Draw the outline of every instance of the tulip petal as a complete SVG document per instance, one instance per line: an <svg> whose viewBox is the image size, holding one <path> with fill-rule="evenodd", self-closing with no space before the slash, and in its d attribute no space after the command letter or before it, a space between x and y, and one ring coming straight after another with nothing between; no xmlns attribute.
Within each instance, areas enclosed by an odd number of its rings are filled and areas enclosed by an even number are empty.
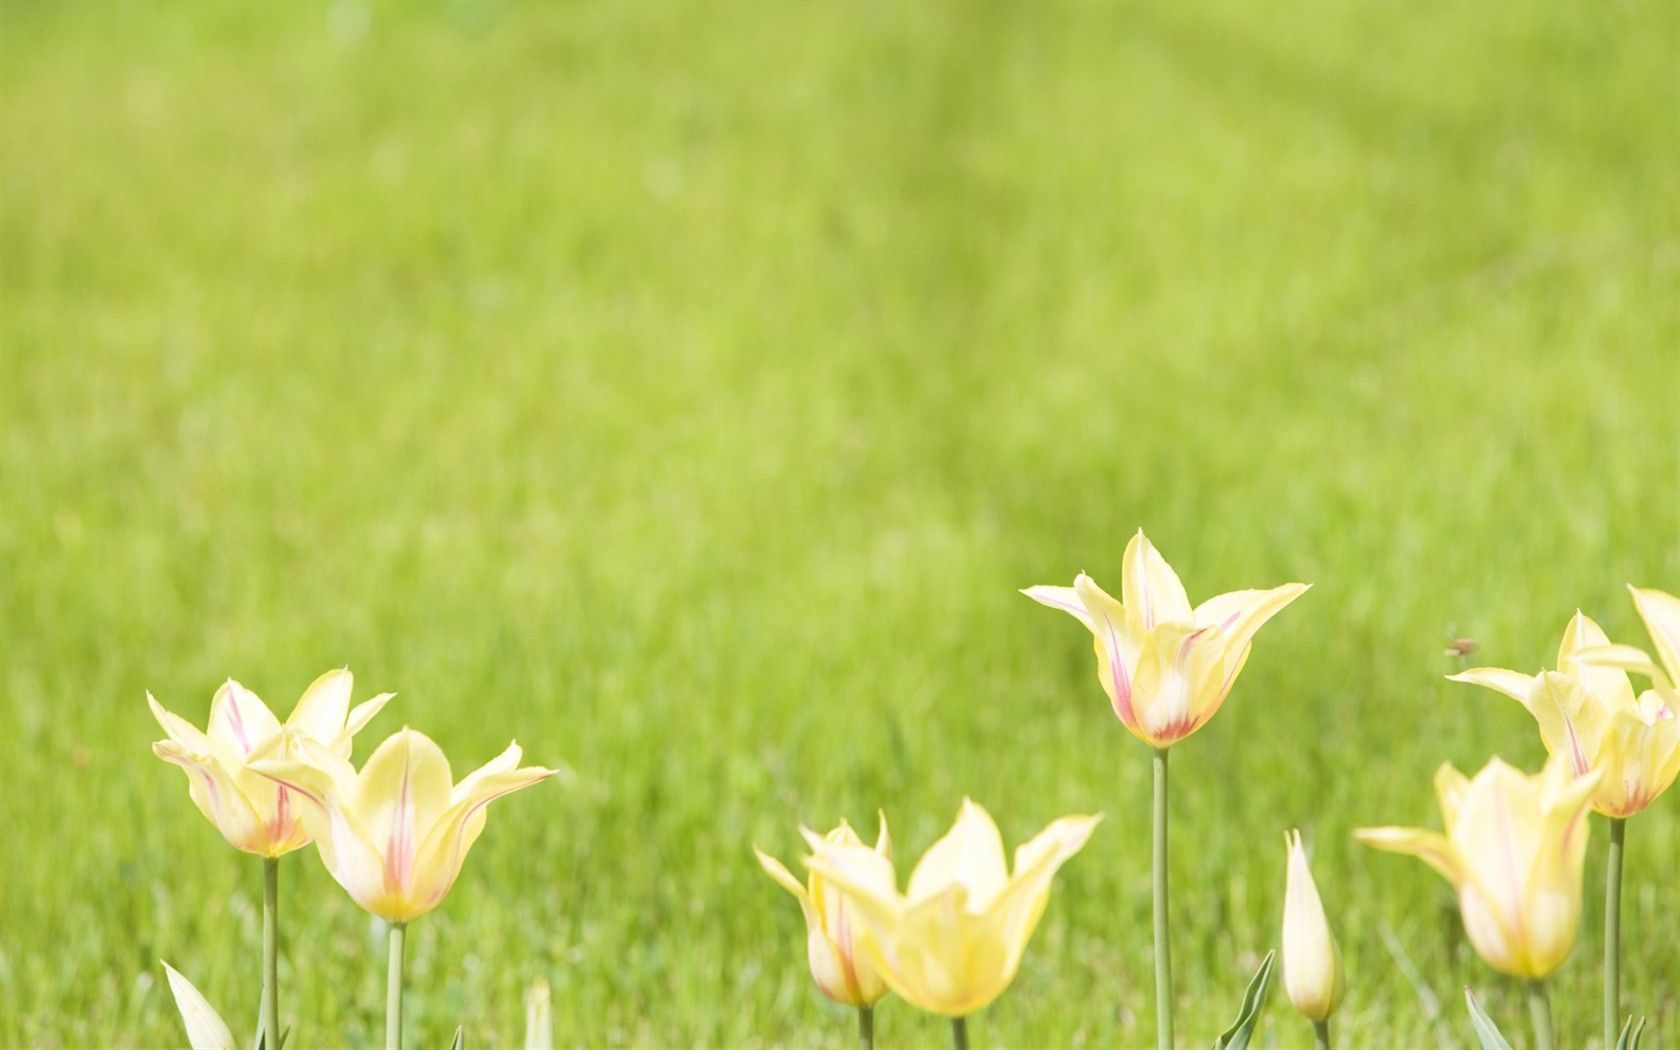
<svg viewBox="0 0 1680 1050"><path fill-rule="evenodd" d="M353 686L353 677L346 667L329 671L318 677L304 692L286 723L290 727L301 730L323 744L331 744L344 728Z"/></svg>
<svg viewBox="0 0 1680 1050"><path fill-rule="evenodd" d="M256 694L248 690L232 679L228 679L213 697L207 734L211 739L237 749L237 755L245 755L280 731L280 724L268 707Z"/></svg>
<svg viewBox="0 0 1680 1050"><path fill-rule="evenodd" d="M1216 625L1225 637L1228 652L1240 652L1246 649L1259 629L1280 611L1311 588L1311 584L1289 583L1270 589L1232 592L1210 599L1195 610L1194 619L1200 625Z"/></svg>
<svg viewBox="0 0 1680 1050"><path fill-rule="evenodd" d="M1536 678L1527 706L1538 722L1543 741L1549 753L1566 757L1575 776L1584 775L1597 764L1601 751L1601 739L1610 713L1579 678L1556 672L1545 672ZM1632 702L1622 710L1633 710Z"/></svg>
<svg viewBox="0 0 1680 1050"><path fill-rule="evenodd" d="M480 785L487 777L516 769L522 757L522 750L516 741L510 743L508 747L499 755L471 773L452 789L451 804L455 804L478 795Z"/></svg>
<svg viewBox="0 0 1680 1050"><path fill-rule="evenodd" d="M1440 833L1426 829L1387 826L1355 829L1354 838L1379 850L1415 856L1423 860L1456 887L1466 878L1466 872L1448 838Z"/></svg>
<svg viewBox="0 0 1680 1050"><path fill-rule="evenodd" d="M963 884L951 884L943 892L907 907L893 946L896 951L896 966L883 968L883 975L895 992L919 1008L948 1018L970 1015L990 1004L1007 988L1015 973L996 922L975 921L972 900Z"/></svg>
<svg viewBox="0 0 1680 1050"><path fill-rule="evenodd" d="M1669 688L1680 688L1680 597L1659 590L1630 587L1636 608L1646 626L1667 674Z"/></svg>
<svg viewBox="0 0 1680 1050"><path fill-rule="evenodd" d="M1579 680L1612 709L1631 707L1636 700L1632 684L1624 670L1595 661L1579 659L1580 652L1609 646L1609 640L1598 624L1578 610L1567 627L1560 648L1556 670Z"/></svg>
<svg viewBox="0 0 1680 1050"><path fill-rule="evenodd" d="M236 1050L237 1044L228 1025L209 1002L188 979L167 963L160 960L166 971L171 990L185 1027L190 1047L194 1050Z"/></svg>
<svg viewBox="0 0 1680 1050"><path fill-rule="evenodd" d="M1179 623L1193 621L1193 613L1185 591L1177 575L1140 529L1127 545L1122 568L1122 603L1147 632L1158 624L1169 622Z"/></svg>
<svg viewBox="0 0 1680 1050"><path fill-rule="evenodd" d="M1097 658L1099 681L1110 699L1115 712L1125 726L1136 731L1137 718L1133 702L1133 679L1143 641L1136 631L1126 609L1087 576L1081 574L1076 578L1075 591L1087 610L1092 627Z"/></svg>
<svg viewBox="0 0 1680 1050"><path fill-rule="evenodd" d="M194 754L174 740L153 743L154 753L160 758L182 767L189 774L189 794L203 815L213 823L231 845L243 851L269 855L272 844L267 839L267 824L219 757L214 754Z"/></svg>
<svg viewBox="0 0 1680 1050"><path fill-rule="evenodd" d="M808 829L800 829L813 854L802 859L803 866L852 897L860 909L889 927L900 913L901 901L896 888L896 877L891 860L867 847L832 844Z"/></svg>
<svg viewBox="0 0 1680 1050"><path fill-rule="evenodd" d="M1089 629L1094 630L1092 620L1076 590L1071 587L1039 585L1024 589L1020 592L1040 604L1063 611L1077 618Z"/></svg>
<svg viewBox="0 0 1680 1050"><path fill-rule="evenodd" d="M542 781L554 775L556 771L540 767L526 767L486 775L476 782L473 794L463 798L439 815L417 850L410 879L408 901L412 910L406 917L412 918L431 910L446 896L459 874L466 855L487 824L487 806L494 800ZM387 870L392 867L387 853Z"/></svg>
<svg viewBox="0 0 1680 1050"><path fill-rule="evenodd" d="M753 851L764 871L779 885L798 898L805 912L808 924L815 921L820 927L820 918L812 910L812 900L806 886L802 885L780 861L763 852L755 844Z"/></svg>
<svg viewBox="0 0 1680 1050"><path fill-rule="evenodd" d="M1578 664L1589 664L1617 668L1628 673L1643 675L1659 682L1666 678L1663 669L1657 665L1649 654L1635 646L1623 644L1611 644L1583 649L1574 653L1574 661Z"/></svg>
<svg viewBox="0 0 1680 1050"><path fill-rule="evenodd" d="M965 797L953 828L925 853L911 874L906 895L912 905L940 894L953 885L965 886L973 908L982 911L1009 882L1001 837L994 821L982 806Z"/></svg>
<svg viewBox="0 0 1680 1050"><path fill-rule="evenodd" d="M989 908L996 923L1001 941L1008 953L1008 972L1013 975L1047 904L1053 877L1062 865L1082 849L1102 819L1101 814L1089 816L1068 816L1057 819L1032 839L1017 848L1010 883Z"/></svg>
<svg viewBox="0 0 1680 1050"><path fill-rule="evenodd" d="M182 718L168 711L148 691L147 699L150 710L168 737L191 752L201 754L216 753L216 746L206 734Z"/></svg>
<svg viewBox="0 0 1680 1050"><path fill-rule="evenodd" d="M1497 668L1474 668L1458 674L1447 676L1448 680L1480 685L1499 691L1521 702L1526 709L1536 678L1515 671Z"/></svg>
<svg viewBox="0 0 1680 1050"><path fill-rule="evenodd" d="M361 825L384 859L386 888L392 892L409 885L421 839L451 805L453 785L448 760L440 748L423 733L407 728L389 737L370 756L351 787L346 807L357 814Z"/></svg>

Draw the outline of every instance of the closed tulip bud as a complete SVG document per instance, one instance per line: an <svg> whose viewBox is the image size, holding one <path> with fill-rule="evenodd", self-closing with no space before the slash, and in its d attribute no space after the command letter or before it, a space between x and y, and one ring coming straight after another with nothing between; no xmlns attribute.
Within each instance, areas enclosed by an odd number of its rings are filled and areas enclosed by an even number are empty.
<svg viewBox="0 0 1680 1050"><path fill-rule="evenodd" d="M1446 763L1435 777L1446 832L1394 827L1359 829L1355 836L1375 848L1418 856L1448 880L1457 892L1462 918L1471 944L1490 966L1502 973L1531 980L1547 977L1563 963L1575 941L1581 908L1583 864L1589 828L1587 812L1601 774L1596 770L1576 778L1564 756L1554 754L1540 774L1528 777L1495 757L1471 780Z"/></svg>
<svg viewBox="0 0 1680 1050"><path fill-rule="evenodd" d="M210 1003L186 977L164 962L164 966L172 993L187 1033L188 1042L192 1050L236 1050L237 1044L228 1025Z"/></svg>
<svg viewBox="0 0 1680 1050"><path fill-rule="evenodd" d="M1036 601L1074 616L1092 633L1099 679L1117 717L1127 729L1154 748L1165 748L1197 731L1219 711L1249 655L1251 640L1262 625L1311 586L1294 582L1268 590L1245 590L1219 595L1192 609L1179 578L1140 530L1127 545L1122 570L1122 600L1115 599L1082 573L1072 587L1034 586L1022 592Z"/></svg>
<svg viewBox="0 0 1680 1050"><path fill-rule="evenodd" d="M806 830L805 837L814 854L804 860L808 868L851 897L858 922L868 935L864 946L889 988L918 1008L952 1018L962 1018L988 1005L1009 986L1046 905L1054 873L1086 843L1100 816L1062 817L1016 851L1013 872L1008 871L1000 833L985 809L965 798L954 828L926 852L912 873L905 893L898 892L891 862L866 846L834 842Z"/></svg>
<svg viewBox="0 0 1680 1050"><path fill-rule="evenodd" d="M762 868L771 878L799 900L807 926L807 954L810 971L819 989L829 998L841 1004L860 1007L873 1005L889 991L877 968L863 950L862 933L855 918L855 907L848 895L814 870L809 873L807 885L803 885L778 861L754 847L754 852ZM868 849L850 825L844 821L821 838L825 843ZM879 833L873 853L891 871L891 842L884 813L879 815Z"/></svg>
<svg viewBox="0 0 1680 1050"><path fill-rule="evenodd" d="M353 738L394 694L383 694L350 709L353 677L346 668L325 673L308 687L285 724L280 723L259 696L230 679L218 690L212 702L207 730L203 731L165 709L148 693L150 709L169 738L153 744L154 754L185 769L193 801L230 844L243 851L274 858L310 843L297 801L286 788L252 771L253 756L295 755L304 738L340 759L349 759Z"/></svg>
<svg viewBox="0 0 1680 1050"><path fill-rule="evenodd" d="M1330 930L1321 900L1303 848L1299 831L1286 834L1287 870L1282 937L1282 962L1284 983L1291 1002L1302 1015L1315 1022L1327 1020L1339 1005L1345 989L1341 958L1336 941Z"/></svg>

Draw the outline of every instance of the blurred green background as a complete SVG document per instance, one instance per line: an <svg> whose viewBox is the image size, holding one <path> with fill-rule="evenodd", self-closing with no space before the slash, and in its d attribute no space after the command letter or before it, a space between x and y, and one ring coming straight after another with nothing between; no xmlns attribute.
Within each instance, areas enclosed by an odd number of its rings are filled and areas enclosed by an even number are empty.
<svg viewBox="0 0 1680 1050"><path fill-rule="evenodd" d="M1443 680L1452 638L1477 639L1476 663L1539 670L1578 606L1623 641L1647 644L1623 585L1680 589L1680 235L1675 190L1680 6L1656 0L1530 4L979 3L89 2L6 1L0 11L0 748L0 1045L180 1044L159 958L184 970L245 1030L257 1005L260 874L193 810L180 773L153 758L144 690L201 725L220 680L232 674L284 713L318 672L349 663L358 697L398 690L357 751L408 723L435 737L465 773L515 738L563 777L499 803L451 898L410 932L411 1039L435 1046L464 1022L470 1046L518 1043L525 985L545 975L566 1045L848 1045L852 1020L810 985L797 906L757 870L752 842L794 863L798 826L890 818L902 857L918 856L972 793L1017 843L1062 813L1105 811L1105 824L1064 871L1015 986L972 1027L977 1046L1150 1044L1148 751L1119 727L1096 684L1086 632L1015 592L1087 572L1116 588L1124 542L1141 525L1183 576L1192 597L1301 579L1317 586L1266 628L1225 711L1174 753L1175 945L1182 1043L1203 1046L1229 1019L1258 955L1279 941L1285 828L1301 826L1348 961L1342 1044L1468 1044L1459 986L1469 982L1520 1040L1522 998L1464 945L1447 885L1419 864L1353 844L1356 825L1436 823L1436 765L1542 761L1531 719L1507 698ZM283 1007L301 1045L382 1039L383 944L308 849L283 864ZM1672 792L1629 825L1624 1002L1654 1019L1653 1046L1680 1039L1673 861L1680 849L1680 795ZM1595 817L1582 936L1553 993L1562 1041L1596 1042L1604 825ZM878 1017L882 1045L943 1045L945 1026L889 999ZM1276 993L1262 1038L1299 1045L1309 1030Z"/></svg>

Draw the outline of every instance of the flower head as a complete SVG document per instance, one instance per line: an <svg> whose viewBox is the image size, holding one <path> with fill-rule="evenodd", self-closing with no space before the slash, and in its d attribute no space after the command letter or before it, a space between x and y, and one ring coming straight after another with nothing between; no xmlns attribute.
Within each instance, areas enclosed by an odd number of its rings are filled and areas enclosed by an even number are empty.
<svg viewBox="0 0 1680 1050"><path fill-rule="evenodd" d="M754 847L754 852L765 873L799 900L807 925L807 956L812 976L824 994L838 1003L855 1006L872 1005L889 991L875 965L860 948L862 935L853 916L855 907L844 893L812 869L806 885L802 885L780 862ZM827 844L864 848L864 843L845 821L821 838ZM884 814L880 815L880 832L873 852L891 864L891 843Z"/></svg>
<svg viewBox="0 0 1680 1050"><path fill-rule="evenodd" d="M1337 944L1329 928L1322 903L1297 831L1286 834L1287 856L1286 892L1282 934L1282 962L1284 983L1290 999L1297 1010L1310 1020L1323 1021L1330 1017L1340 1003L1345 987L1341 958Z"/></svg>
<svg viewBox="0 0 1680 1050"><path fill-rule="evenodd" d="M1582 874L1589 827L1587 812L1600 772L1574 777L1566 758L1554 754L1541 773L1530 777L1494 758L1471 780L1446 763L1434 778L1446 832L1394 827L1360 829L1354 833L1362 841L1382 850L1416 855L1455 886L1469 942L1490 966L1505 974L1530 979L1544 978L1558 968L1567 956L1576 937L1582 898Z"/></svg>
<svg viewBox="0 0 1680 1050"><path fill-rule="evenodd" d="M1194 733L1218 712L1246 661L1253 636L1265 622L1309 588L1308 584L1292 583L1268 590L1247 590L1218 595L1193 609L1177 576L1140 529L1127 546L1122 569L1122 599L1118 601L1081 573L1072 587L1034 586L1021 592L1041 603L1073 615L1093 633L1099 680L1122 724L1151 747L1163 748Z"/></svg>
<svg viewBox="0 0 1680 1050"><path fill-rule="evenodd" d="M1680 776L1680 721L1662 694L1662 675L1639 650L1613 645L1595 622L1578 611L1568 626L1559 650L1556 670L1533 676L1499 668L1477 668L1450 677L1454 680L1483 685L1515 698L1534 716L1549 754L1564 756L1577 776L1592 770L1603 771L1592 800L1594 809L1612 818L1626 818L1644 809ZM1630 666L1654 675L1659 686L1636 696L1626 668ZM1651 634L1662 642L1657 626ZM1656 602L1641 604L1641 613Z"/></svg>
<svg viewBox="0 0 1680 1050"><path fill-rule="evenodd" d="M489 802L554 775L555 771L541 767L518 767L522 752L516 743L456 785L447 759L439 747L422 733L406 728L380 744L358 774L347 760L304 740L302 762L279 757L254 762L253 770L294 792L302 801L301 811L327 870L360 906L390 923L405 923L434 909L452 888L467 853L485 827Z"/></svg>
<svg viewBox="0 0 1680 1050"><path fill-rule="evenodd" d="M347 668L324 673L309 686L283 725L256 694L230 678L214 695L207 729L203 731L163 708L148 692L148 704L169 739L153 743L154 754L186 770L192 799L229 842L239 850L276 858L309 843L311 836L301 821L298 807L287 789L251 771L250 764L253 754L295 753L304 738L343 760L350 756L352 739L394 695L386 692L350 709L353 679Z"/></svg>
<svg viewBox="0 0 1680 1050"><path fill-rule="evenodd" d="M807 830L803 833L814 854L804 860L806 867L849 896L866 935L864 947L889 988L922 1010L952 1017L963 1017L988 1005L1008 987L1046 905L1054 873L1085 844L1101 816L1062 817L1015 851L1014 872L1007 870L1001 835L984 808L966 798L952 830L926 852L911 874L906 893L899 893L891 861L867 847L830 841Z"/></svg>

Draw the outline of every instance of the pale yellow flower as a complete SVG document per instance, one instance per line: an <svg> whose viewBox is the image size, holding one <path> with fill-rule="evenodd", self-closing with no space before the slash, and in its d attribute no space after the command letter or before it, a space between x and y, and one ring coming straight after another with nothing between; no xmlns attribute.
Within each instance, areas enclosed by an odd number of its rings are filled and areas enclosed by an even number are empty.
<svg viewBox="0 0 1680 1050"><path fill-rule="evenodd" d="M192 799L230 844L241 850L267 857L277 857L307 844L311 836L301 821L298 806L287 789L253 772L248 766L255 752L272 756L278 749L295 753L297 739L304 736L335 756L349 758L353 738L394 694L385 693L350 709L353 677L346 668L323 673L304 693L284 725L257 695L230 678L213 697L207 730L203 731L163 708L148 692L147 699L153 714L169 738L153 744L154 754L185 769Z"/></svg>
<svg viewBox="0 0 1680 1050"><path fill-rule="evenodd" d="M485 827L489 802L552 776L556 771L540 767L518 767L522 752L517 743L455 785L445 753L424 734L406 728L379 745L358 774L348 761L306 740L301 761L255 761L254 770L293 791L303 800L302 814L328 871L360 906L390 923L405 923L434 909L452 888L467 853Z"/></svg>
<svg viewBox="0 0 1680 1050"><path fill-rule="evenodd" d="M1036 601L1074 616L1092 632L1100 682L1118 718L1130 731L1154 748L1163 748L1194 733L1216 714L1228 695L1249 654L1252 638L1262 625L1311 586L1294 582L1268 590L1247 590L1218 595L1193 609L1177 576L1140 530L1127 545L1122 568L1122 600L1117 601L1082 572L1072 587L1034 586L1022 592Z"/></svg>
<svg viewBox="0 0 1680 1050"><path fill-rule="evenodd" d="M1336 940L1330 930L1322 903L1297 831L1286 834L1287 854L1286 892L1283 918L1281 959L1285 987L1293 1006L1310 1021L1327 1020L1339 1005L1345 990L1342 962Z"/></svg>
<svg viewBox="0 0 1680 1050"><path fill-rule="evenodd" d="M832 842L808 830L803 833L813 852L804 864L852 899L857 920L867 934L863 945L890 989L920 1009L950 1017L965 1017L994 1001L1010 984L1046 905L1054 873L1085 844L1101 816L1062 817L1016 851L1013 874L1007 870L1001 835L985 809L966 798L953 828L924 854L912 873L905 894L898 891L891 861L865 846Z"/></svg>
<svg viewBox="0 0 1680 1050"><path fill-rule="evenodd" d="M1483 685L1517 699L1534 716L1548 752L1566 757L1577 776L1594 769L1603 772L1592 800L1594 809L1612 818L1625 818L1642 810L1666 790L1680 774L1680 721L1661 692L1661 671L1651 666L1648 657L1632 647L1610 645L1604 632L1591 619L1577 612L1566 630L1558 655L1556 671L1530 676L1504 669L1476 668L1450 678ZM1640 607L1662 652L1661 602L1646 599ZM1636 696L1626 668L1642 669L1659 679L1659 686Z"/></svg>
<svg viewBox="0 0 1680 1050"><path fill-rule="evenodd" d="M807 926L807 957L812 976L823 993L834 1001L851 1006L871 1006L889 990L874 964L861 949L862 933L854 917L855 908L846 895L813 870L808 874L808 886L802 884L778 861L754 847L754 852L765 873L799 900ZM845 821L822 837L826 843L864 848L864 843ZM886 821L883 813L874 852L891 864L891 843Z"/></svg>
<svg viewBox="0 0 1680 1050"><path fill-rule="evenodd" d="M1494 758L1471 780L1446 763L1435 779L1446 832L1394 827L1359 829L1355 837L1379 849L1416 855L1455 886L1468 939L1485 961L1501 973L1528 979L1545 978L1562 964L1574 943L1579 923L1590 799L1601 775L1597 770L1576 778L1564 756L1554 754L1541 773L1530 777Z"/></svg>

